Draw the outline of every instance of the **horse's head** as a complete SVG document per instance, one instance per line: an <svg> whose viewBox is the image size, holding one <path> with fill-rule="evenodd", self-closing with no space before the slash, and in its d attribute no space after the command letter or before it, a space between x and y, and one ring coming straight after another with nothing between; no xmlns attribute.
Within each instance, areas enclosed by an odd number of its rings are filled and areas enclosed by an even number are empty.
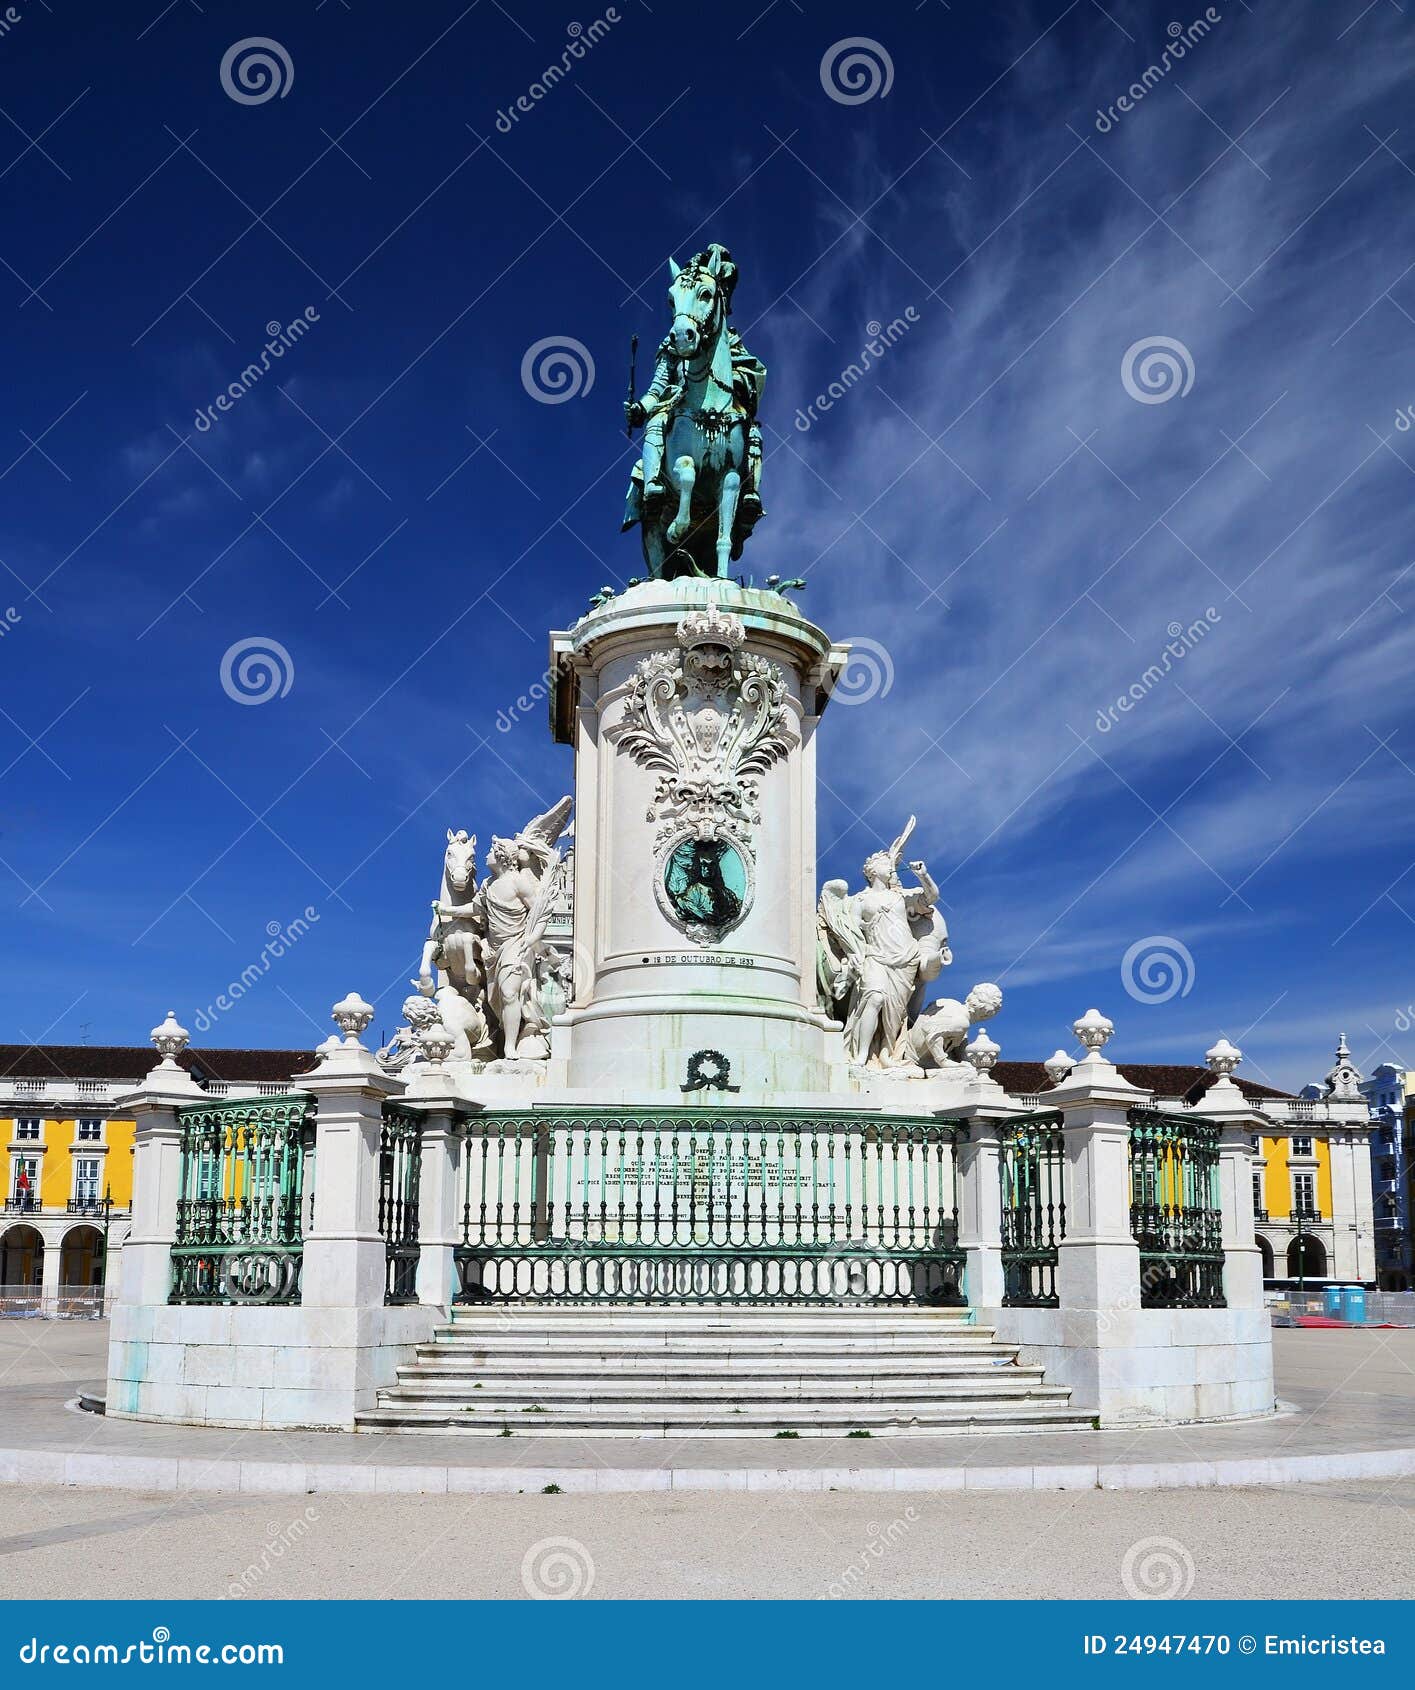
<svg viewBox="0 0 1415 1690"><path fill-rule="evenodd" d="M476 835L470 835L464 830L455 831L448 829L444 868L447 884L450 891L460 893L467 891L474 881L476 869Z"/></svg>
<svg viewBox="0 0 1415 1690"><path fill-rule="evenodd" d="M672 314L671 332L675 350L680 357L691 358L705 345L716 339L730 301L730 280L736 273L726 249L714 245L704 254L698 254L685 269L670 258L669 308Z"/></svg>

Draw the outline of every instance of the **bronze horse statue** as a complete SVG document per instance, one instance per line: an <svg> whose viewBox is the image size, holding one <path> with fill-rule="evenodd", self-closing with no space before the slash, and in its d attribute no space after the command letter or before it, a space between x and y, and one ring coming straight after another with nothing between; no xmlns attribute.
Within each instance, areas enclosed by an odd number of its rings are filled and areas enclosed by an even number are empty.
<svg viewBox="0 0 1415 1690"><path fill-rule="evenodd" d="M738 272L727 249L715 243L683 267L669 259L671 329L658 348L653 380L641 398L630 398L624 409L629 426L644 425L643 454L633 473L623 528L640 525L645 563L654 578L696 574L723 578L761 515L761 432L755 416L765 380L765 367L749 353L728 322Z"/></svg>

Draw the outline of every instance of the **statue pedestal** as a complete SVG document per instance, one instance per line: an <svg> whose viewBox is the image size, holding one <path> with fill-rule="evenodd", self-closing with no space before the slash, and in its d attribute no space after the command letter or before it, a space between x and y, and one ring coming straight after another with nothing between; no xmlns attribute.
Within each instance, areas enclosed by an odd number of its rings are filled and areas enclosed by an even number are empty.
<svg viewBox="0 0 1415 1690"><path fill-rule="evenodd" d="M552 720L557 739L575 745L577 809L575 867L575 996L554 1028L554 1055L567 1063L568 1086L600 1097L680 1094L692 1056L705 1049L725 1056L743 1096L848 1090L839 1033L818 1007L816 982L815 731L833 673L846 655L780 594L712 580L647 581L589 613L570 631L552 635Z"/></svg>

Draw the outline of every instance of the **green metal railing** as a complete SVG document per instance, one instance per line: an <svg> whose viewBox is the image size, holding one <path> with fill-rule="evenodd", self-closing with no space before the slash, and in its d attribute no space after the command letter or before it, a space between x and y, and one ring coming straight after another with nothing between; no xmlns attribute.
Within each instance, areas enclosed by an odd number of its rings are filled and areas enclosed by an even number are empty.
<svg viewBox="0 0 1415 1690"><path fill-rule="evenodd" d="M462 1243L455 1251L460 1300L892 1302L959 1304L963 1302L955 1146L964 1126L932 1117L878 1117L741 1108L710 1112L555 1110L486 1113L465 1123Z"/></svg>
<svg viewBox="0 0 1415 1690"><path fill-rule="evenodd" d="M179 1108L181 1163L170 1299L174 1303L298 1303L306 1211L313 1189L313 1100L297 1091L278 1098L229 1099Z"/></svg>
<svg viewBox="0 0 1415 1690"><path fill-rule="evenodd" d="M1130 1110L1131 1228L1140 1250L1140 1299L1142 1307L1224 1307L1223 1278L1222 1218L1219 1191L1219 1126L1189 1114L1167 1114L1151 1109Z"/></svg>
<svg viewBox="0 0 1415 1690"><path fill-rule="evenodd" d="M400 1304L417 1302L416 1282L419 1253L419 1197L421 1166L421 1120L415 1113L385 1103L380 1141L378 1226L385 1243L386 1265L385 1304Z"/></svg>
<svg viewBox="0 0 1415 1690"><path fill-rule="evenodd" d="M1057 1283L1058 1247L1065 1236L1066 1213L1063 1187L1064 1139L1060 1112L1036 1112L1002 1122L1000 1166L1002 1255L1005 1305L1058 1307Z"/></svg>

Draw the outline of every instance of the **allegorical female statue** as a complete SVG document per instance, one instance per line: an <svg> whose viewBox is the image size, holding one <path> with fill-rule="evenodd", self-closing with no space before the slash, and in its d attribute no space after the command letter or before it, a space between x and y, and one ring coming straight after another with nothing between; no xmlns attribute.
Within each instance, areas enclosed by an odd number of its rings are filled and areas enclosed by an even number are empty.
<svg viewBox="0 0 1415 1690"><path fill-rule="evenodd" d="M915 890L902 887L897 866L916 822L913 817L891 848L874 853L863 865L866 888L848 899L840 882L827 883L818 915L820 975L823 1002L844 1018L846 1054L854 1064L886 1068L915 1065L905 1040L909 1013L921 1004L924 986L951 960L946 927L936 908L938 889L922 860L908 864L919 883Z"/></svg>

